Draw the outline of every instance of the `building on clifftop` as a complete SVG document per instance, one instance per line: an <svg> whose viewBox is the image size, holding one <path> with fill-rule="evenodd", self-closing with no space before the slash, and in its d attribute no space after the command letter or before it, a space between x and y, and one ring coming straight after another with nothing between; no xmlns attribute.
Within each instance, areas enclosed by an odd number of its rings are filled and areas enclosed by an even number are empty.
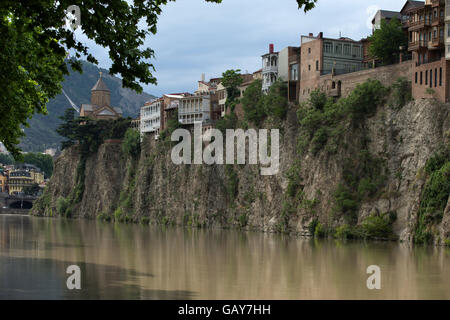
<svg viewBox="0 0 450 320"><path fill-rule="evenodd" d="M110 91L104 82L102 78L102 72L100 72L100 76L97 82L91 90L91 104L81 104L80 115L82 117L86 117L90 118L94 120L114 120L120 118L123 114L121 109L116 107L111 107L110 96Z"/></svg>

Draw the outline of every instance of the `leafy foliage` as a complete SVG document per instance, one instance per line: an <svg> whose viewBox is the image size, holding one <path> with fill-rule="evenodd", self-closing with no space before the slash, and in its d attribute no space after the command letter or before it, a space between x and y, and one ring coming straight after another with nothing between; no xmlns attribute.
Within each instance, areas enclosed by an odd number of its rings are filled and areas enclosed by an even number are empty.
<svg viewBox="0 0 450 320"><path fill-rule="evenodd" d="M40 188L38 184L36 183L35 183L30 186L25 186L23 189L24 194L26 195L33 196L37 195L40 191Z"/></svg>
<svg viewBox="0 0 450 320"><path fill-rule="evenodd" d="M315 6L315 5L318 0L297 0L297 2L300 10L303 6L305 12L312 10Z"/></svg>
<svg viewBox="0 0 450 320"><path fill-rule="evenodd" d="M68 51L73 51L76 59L86 56L89 62L97 64L97 60L89 51L88 46L76 39L75 34L61 23L66 17L65 9L74 4L71 0L59 0L19 1L5 0L0 3L0 47L8 50L1 50L0 59L2 71L0 80L4 85L0 98L0 111L3 116L0 126L0 139L8 150L12 152L15 158L21 158L19 150L16 146L23 133L20 126L27 126L27 121L35 113L46 114L46 103L60 92L63 76L68 74L68 69L64 61ZM168 0L152 0L128 2L120 0L103 1L87 0L79 4L83 32L86 37L101 46L108 48L112 64L109 70L111 74L121 74L124 86L139 92L143 91L140 83L149 84L156 84L156 79L151 72L156 69L148 60L154 57L154 51L150 48L143 46L146 36L157 33L157 20L162 11L162 6L167 4ZM81 71L81 63L77 60L71 60L70 64L76 70ZM208 2L220 3L222 0L204 0Z"/></svg>
<svg viewBox="0 0 450 320"><path fill-rule="evenodd" d="M385 19L381 20L381 24L380 28L375 30L372 36L369 37L370 46L369 47L369 54L381 60L385 64L394 63L396 58L401 52L400 47L407 48L408 39L406 34L403 31L401 23L397 18L393 18L387 23Z"/></svg>
<svg viewBox="0 0 450 320"><path fill-rule="evenodd" d="M281 80L277 80L270 88L268 93L264 95L261 90L262 86L262 80L256 80L247 88L241 101L244 112L244 117L246 121L253 122L257 127L268 117L272 117L276 119L285 119L287 112L288 105L287 92L287 87Z"/></svg>
<svg viewBox="0 0 450 320"><path fill-rule="evenodd" d="M239 69L235 70L231 69L226 71L222 74L222 85L226 88L227 92L227 102L230 103L234 102L235 99L239 97L240 93L238 87L242 84L243 80Z"/></svg>
<svg viewBox="0 0 450 320"><path fill-rule="evenodd" d="M53 160L51 156L46 154L38 153L27 153L23 155L22 161L15 161L13 157L7 154L0 154L0 163L7 165L14 165L12 164L19 165L25 163L34 165L43 171L45 178L51 178L53 171Z"/></svg>
<svg viewBox="0 0 450 320"><path fill-rule="evenodd" d="M411 82L405 78L404 77L400 77L391 87L392 87L392 92L390 100L391 100L391 107L396 110L399 110L413 99L412 94L412 89Z"/></svg>
<svg viewBox="0 0 450 320"><path fill-rule="evenodd" d="M430 243L433 239L432 231L433 226L441 222L443 217L445 208L450 194L450 146L443 147L426 162L425 170L428 176L421 198L420 206L418 214L418 220L416 228L415 241L417 243Z"/></svg>
<svg viewBox="0 0 450 320"><path fill-rule="evenodd" d="M140 154L141 149L140 140L141 139L139 131L138 131L134 129L130 128L126 131L124 139L122 143L122 149L124 153L135 158L137 158Z"/></svg>
<svg viewBox="0 0 450 320"><path fill-rule="evenodd" d="M299 120L300 128L300 136L298 145L300 154L306 152L310 149L315 155L326 146L328 151L333 152L336 150L336 145L331 145L340 142L345 129L341 126L349 119L355 128L359 126L365 118L372 116L375 112L378 106L385 102L388 91L378 80L369 80L360 84L350 93L348 97L340 99L336 103L332 98L327 97L325 93L318 90L313 91L308 101L300 105L297 115Z"/></svg>

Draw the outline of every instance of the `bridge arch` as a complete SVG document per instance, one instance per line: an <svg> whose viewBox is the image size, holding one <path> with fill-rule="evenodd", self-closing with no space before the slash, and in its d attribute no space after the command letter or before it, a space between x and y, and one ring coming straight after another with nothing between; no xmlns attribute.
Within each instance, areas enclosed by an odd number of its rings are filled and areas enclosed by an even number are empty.
<svg viewBox="0 0 450 320"><path fill-rule="evenodd" d="M9 204L9 208L14 209L31 209L33 205L32 201L24 200L17 200L15 201L14 201Z"/></svg>

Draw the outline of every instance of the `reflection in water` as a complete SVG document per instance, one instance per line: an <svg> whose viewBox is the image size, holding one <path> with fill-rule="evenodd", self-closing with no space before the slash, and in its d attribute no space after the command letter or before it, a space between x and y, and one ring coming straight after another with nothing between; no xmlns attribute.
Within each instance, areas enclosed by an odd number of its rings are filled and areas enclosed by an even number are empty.
<svg viewBox="0 0 450 320"><path fill-rule="evenodd" d="M101 223L97 221L53 219L2 215L0 219L0 299L280 299L450 299L450 248L423 247L413 248L405 244L325 241L306 240L260 233L245 233L227 230L198 230ZM382 272L382 290L368 290L366 286L366 268L370 265L379 265ZM66 268L73 264L80 266L82 273L81 290L67 290L66 285Z"/></svg>

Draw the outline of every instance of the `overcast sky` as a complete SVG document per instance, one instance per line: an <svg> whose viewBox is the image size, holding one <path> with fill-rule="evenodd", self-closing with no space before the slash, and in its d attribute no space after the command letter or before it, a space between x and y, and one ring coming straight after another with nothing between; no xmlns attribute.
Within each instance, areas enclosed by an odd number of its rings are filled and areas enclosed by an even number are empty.
<svg viewBox="0 0 450 320"><path fill-rule="evenodd" d="M325 37L338 37L340 33L344 36L358 40L371 34L370 23L377 9L394 10L399 12L406 0L319 0L316 8L306 14L299 9L295 0L224 0L221 4L209 3L202 0L178 0L165 6L158 22L158 34L147 39L146 45L155 50L156 57L153 62L157 70L156 75L158 82L157 86L152 85L144 86L144 91L157 96L167 93L194 92L203 72L207 79L221 76L222 72L228 69L240 69L244 72L253 72L261 68L261 55L267 52L269 43L274 43L276 52L287 46L300 46L300 36L311 32L315 35L322 31ZM92 51L98 59L101 67L107 68L111 65L106 49L87 43L93 47ZM85 38L77 34L79 39Z"/></svg>

